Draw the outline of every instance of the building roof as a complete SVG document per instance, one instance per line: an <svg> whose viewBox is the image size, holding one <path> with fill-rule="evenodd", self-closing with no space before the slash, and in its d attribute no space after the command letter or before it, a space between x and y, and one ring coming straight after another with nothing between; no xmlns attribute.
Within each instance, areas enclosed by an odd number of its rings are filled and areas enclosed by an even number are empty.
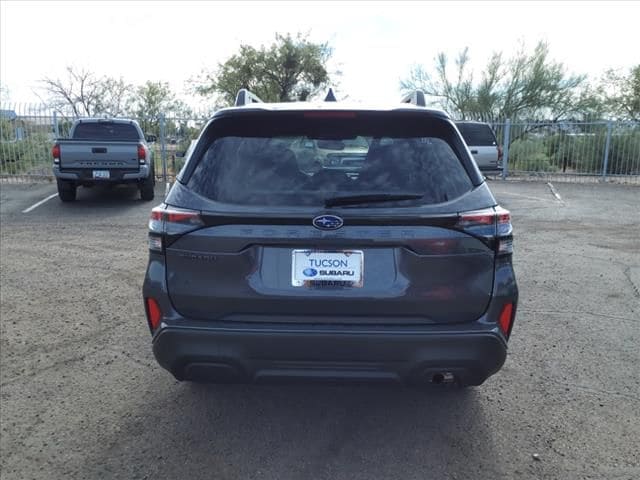
<svg viewBox="0 0 640 480"><path fill-rule="evenodd" d="M5 119L11 120L15 120L17 119L17 115L15 111L11 110L0 110L0 118Z"/></svg>

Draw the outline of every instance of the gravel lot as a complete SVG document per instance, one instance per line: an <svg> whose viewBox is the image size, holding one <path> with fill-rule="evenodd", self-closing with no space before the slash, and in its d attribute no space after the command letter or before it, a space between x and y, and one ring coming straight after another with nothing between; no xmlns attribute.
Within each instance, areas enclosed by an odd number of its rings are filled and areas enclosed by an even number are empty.
<svg viewBox="0 0 640 480"><path fill-rule="evenodd" d="M545 183L492 182L491 186L499 201L513 212L516 235L515 264L522 296L505 368L480 387L459 391L446 389L430 391L361 386L198 386L178 383L154 362L140 296L146 261L146 223L151 204L139 201L136 189L80 190L76 204L62 204L56 197L25 214L21 211L55 192L54 185L1 185L0 464L2 479L302 479L510 479L515 478L640 479L640 188L630 186L555 184L556 198Z"/></svg>

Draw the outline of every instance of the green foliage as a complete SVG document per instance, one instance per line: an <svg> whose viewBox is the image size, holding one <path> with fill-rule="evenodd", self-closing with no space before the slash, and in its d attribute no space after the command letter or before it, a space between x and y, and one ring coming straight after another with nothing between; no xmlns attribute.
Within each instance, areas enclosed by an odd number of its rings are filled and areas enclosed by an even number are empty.
<svg viewBox="0 0 640 480"><path fill-rule="evenodd" d="M509 156L509 161L512 165L510 169L518 171L539 172L554 172L557 168L552 164L550 159L546 152L545 144L542 139L524 139L517 140L510 145Z"/></svg>
<svg viewBox="0 0 640 480"><path fill-rule="evenodd" d="M613 134L611 138L607 173L612 174L621 174L625 175L629 174L636 175L640 175L640 131L637 127L635 130L620 134Z"/></svg>
<svg viewBox="0 0 640 480"><path fill-rule="evenodd" d="M50 155L51 143L47 135L40 133L41 134L30 135L27 139L16 141L2 141L0 144L0 174L42 173L50 173L51 159Z"/></svg>
<svg viewBox="0 0 640 480"><path fill-rule="evenodd" d="M640 63L629 70L628 74L620 73L613 70L608 70L605 74L601 82L600 91L609 110L612 115L620 119L640 121Z"/></svg>
<svg viewBox="0 0 640 480"><path fill-rule="evenodd" d="M546 172L562 171L568 173L590 174L597 175L602 173L606 145L607 129L606 125L591 126L589 131L578 133L557 133L545 135L540 133L536 134L531 132L511 143L509 153L509 169L513 171ZM640 130L629 127L613 131L610 140L607 168L607 173L619 175L640 174Z"/></svg>
<svg viewBox="0 0 640 480"><path fill-rule="evenodd" d="M179 100L177 100L168 83L147 81L144 85L137 87L128 104L128 109L129 114L137 118L144 133L158 136L160 134L159 119L162 114L167 117L180 116L189 116L190 113L187 106ZM170 135L175 134L177 127L174 122L166 121L166 135Z"/></svg>
<svg viewBox="0 0 640 480"><path fill-rule="evenodd" d="M294 38L289 34L284 36L276 34L275 42L267 48L263 46L257 48L247 45L241 45L238 52L223 63L219 64L217 72L206 75L200 86L195 89L200 94L206 96L217 94L221 95L224 102L229 105L233 104L238 90L242 88L248 89L257 95L265 102L303 100L328 84L330 80L326 65L332 53L330 47L326 44L311 43L306 37L299 34Z"/></svg>
<svg viewBox="0 0 640 480"><path fill-rule="evenodd" d="M532 53L527 53L523 48L512 58L505 60L500 52L494 53L484 70L480 82L475 82L469 65L470 59L468 48L464 49L455 59L455 71L450 75L448 58L443 52L438 55L432 72L428 71L422 66L415 66L407 79L401 82L401 87L404 91L416 89L422 89L426 94L438 97L438 101L443 108L453 114L462 118L490 119L509 118L513 120L521 119L546 118L560 119L574 113L579 95L577 89L585 80L585 76L567 75L563 63L555 62L550 58L548 45L544 42L539 42Z"/></svg>
<svg viewBox="0 0 640 480"><path fill-rule="evenodd" d="M0 118L0 140L4 142L6 141L10 141L15 139L15 127L14 122L4 118Z"/></svg>

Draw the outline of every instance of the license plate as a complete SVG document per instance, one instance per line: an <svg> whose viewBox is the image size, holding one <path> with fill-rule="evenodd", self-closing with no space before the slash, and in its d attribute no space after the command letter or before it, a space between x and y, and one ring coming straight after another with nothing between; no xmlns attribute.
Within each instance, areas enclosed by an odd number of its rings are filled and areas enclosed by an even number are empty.
<svg viewBox="0 0 640 480"><path fill-rule="evenodd" d="M292 250L292 286L340 286L363 287L363 252L351 250L335 251Z"/></svg>
<svg viewBox="0 0 640 480"><path fill-rule="evenodd" d="M93 170L93 178L96 179L109 179L110 177L110 172L107 170Z"/></svg>

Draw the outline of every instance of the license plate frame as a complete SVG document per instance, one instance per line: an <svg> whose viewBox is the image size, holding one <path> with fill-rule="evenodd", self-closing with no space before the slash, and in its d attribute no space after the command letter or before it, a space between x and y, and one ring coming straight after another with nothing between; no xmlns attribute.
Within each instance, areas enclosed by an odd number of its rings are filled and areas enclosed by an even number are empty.
<svg viewBox="0 0 640 480"><path fill-rule="evenodd" d="M293 249L291 260L291 285L295 287L341 287L362 288L364 284L364 252L360 250L343 249L337 250ZM349 275L350 271L354 275Z"/></svg>
<svg viewBox="0 0 640 480"><path fill-rule="evenodd" d="M93 179L102 180L106 180L110 179L110 174L109 170L93 170L92 175Z"/></svg>

